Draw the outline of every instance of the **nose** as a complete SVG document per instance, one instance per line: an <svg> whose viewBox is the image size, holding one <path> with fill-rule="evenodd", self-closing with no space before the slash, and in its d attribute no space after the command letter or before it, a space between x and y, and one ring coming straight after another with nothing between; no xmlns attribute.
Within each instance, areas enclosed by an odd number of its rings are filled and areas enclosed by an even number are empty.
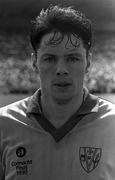
<svg viewBox="0 0 115 180"><path fill-rule="evenodd" d="M66 61L65 63L63 59L60 59L57 64L56 69L56 75L67 75L68 73L68 69L66 63Z"/></svg>

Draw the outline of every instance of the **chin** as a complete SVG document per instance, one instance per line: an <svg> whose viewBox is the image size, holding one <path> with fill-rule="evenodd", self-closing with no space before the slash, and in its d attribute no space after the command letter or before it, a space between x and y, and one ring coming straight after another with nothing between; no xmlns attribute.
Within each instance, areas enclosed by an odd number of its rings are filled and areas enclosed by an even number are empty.
<svg viewBox="0 0 115 180"><path fill-rule="evenodd" d="M54 102L59 105L65 105L69 103L70 101L71 103L72 97L70 98L61 98L53 97Z"/></svg>
<svg viewBox="0 0 115 180"><path fill-rule="evenodd" d="M70 92L62 92L52 91L51 94L52 96L57 98L60 99L65 99L70 98L70 97L72 94L72 92L68 91Z"/></svg>
<svg viewBox="0 0 115 180"><path fill-rule="evenodd" d="M62 105L65 104L69 103L73 98L75 96L71 93L73 92L70 92L66 93L68 92L64 93L60 93L54 92L51 94L52 98L56 103L61 105L62 103Z"/></svg>

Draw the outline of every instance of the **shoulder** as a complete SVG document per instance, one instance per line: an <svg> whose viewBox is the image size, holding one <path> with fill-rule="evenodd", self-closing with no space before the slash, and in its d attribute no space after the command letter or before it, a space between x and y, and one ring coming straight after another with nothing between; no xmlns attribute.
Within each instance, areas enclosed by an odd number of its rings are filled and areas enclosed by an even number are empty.
<svg viewBox="0 0 115 180"><path fill-rule="evenodd" d="M100 98L99 99L99 105L97 115L96 114L98 121L96 121L101 123L103 127L107 126L108 127L112 127L109 129L115 129L115 104L104 99Z"/></svg>
<svg viewBox="0 0 115 180"><path fill-rule="evenodd" d="M12 111L16 111L25 110L27 108L28 102L28 101L30 97L28 97L26 98L21 100L13 103L0 108L0 115L2 115L6 112Z"/></svg>
<svg viewBox="0 0 115 180"><path fill-rule="evenodd" d="M105 113L113 113L111 114L115 115L115 104L109 101L99 97L99 111Z"/></svg>
<svg viewBox="0 0 115 180"><path fill-rule="evenodd" d="M23 120L26 116L26 113L30 97L28 97L26 98L21 100L14 103L8 105L1 108L0 109L0 126L2 122L7 123L12 120L16 120L23 121Z"/></svg>

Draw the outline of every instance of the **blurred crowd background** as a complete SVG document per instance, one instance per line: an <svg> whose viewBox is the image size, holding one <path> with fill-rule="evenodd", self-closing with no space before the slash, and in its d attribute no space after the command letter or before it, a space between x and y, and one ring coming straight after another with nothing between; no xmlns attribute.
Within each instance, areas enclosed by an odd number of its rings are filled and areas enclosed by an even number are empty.
<svg viewBox="0 0 115 180"><path fill-rule="evenodd" d="M51 4L59 4L63 6L67 5L73 6L79 9L83 12L92 20L93 30L93 49L92 47L93 55L93 61L90 73L86 78L86 85L92 93L115 93L115 0L0 0L0 93L33 93L39 86L39 75L32 71L31 58L32 49L29 40L29 32L31 27L30 23L33 18L39 14L39 11L43 8L47 8Z"/></svg>

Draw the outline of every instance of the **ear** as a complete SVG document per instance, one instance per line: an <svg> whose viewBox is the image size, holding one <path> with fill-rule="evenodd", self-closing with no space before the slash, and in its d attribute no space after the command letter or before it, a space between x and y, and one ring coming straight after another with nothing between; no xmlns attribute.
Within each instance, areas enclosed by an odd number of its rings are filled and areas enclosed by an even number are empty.
<svg viewBox="0 0 115 180"><path fill-rule="evenodd" d="M38 72L39 70L37 66L37 57L35 53L32 53L31 56L32 66L34 71Z"/></svg>
<svg viewBox="0 0 115 180"><path fill-rule="evenodd" d="M87 57L86 61L87 59L86 72L87 73L88 73L90 69L92 58L92 53L90 52L88 52Z"/></svg>

